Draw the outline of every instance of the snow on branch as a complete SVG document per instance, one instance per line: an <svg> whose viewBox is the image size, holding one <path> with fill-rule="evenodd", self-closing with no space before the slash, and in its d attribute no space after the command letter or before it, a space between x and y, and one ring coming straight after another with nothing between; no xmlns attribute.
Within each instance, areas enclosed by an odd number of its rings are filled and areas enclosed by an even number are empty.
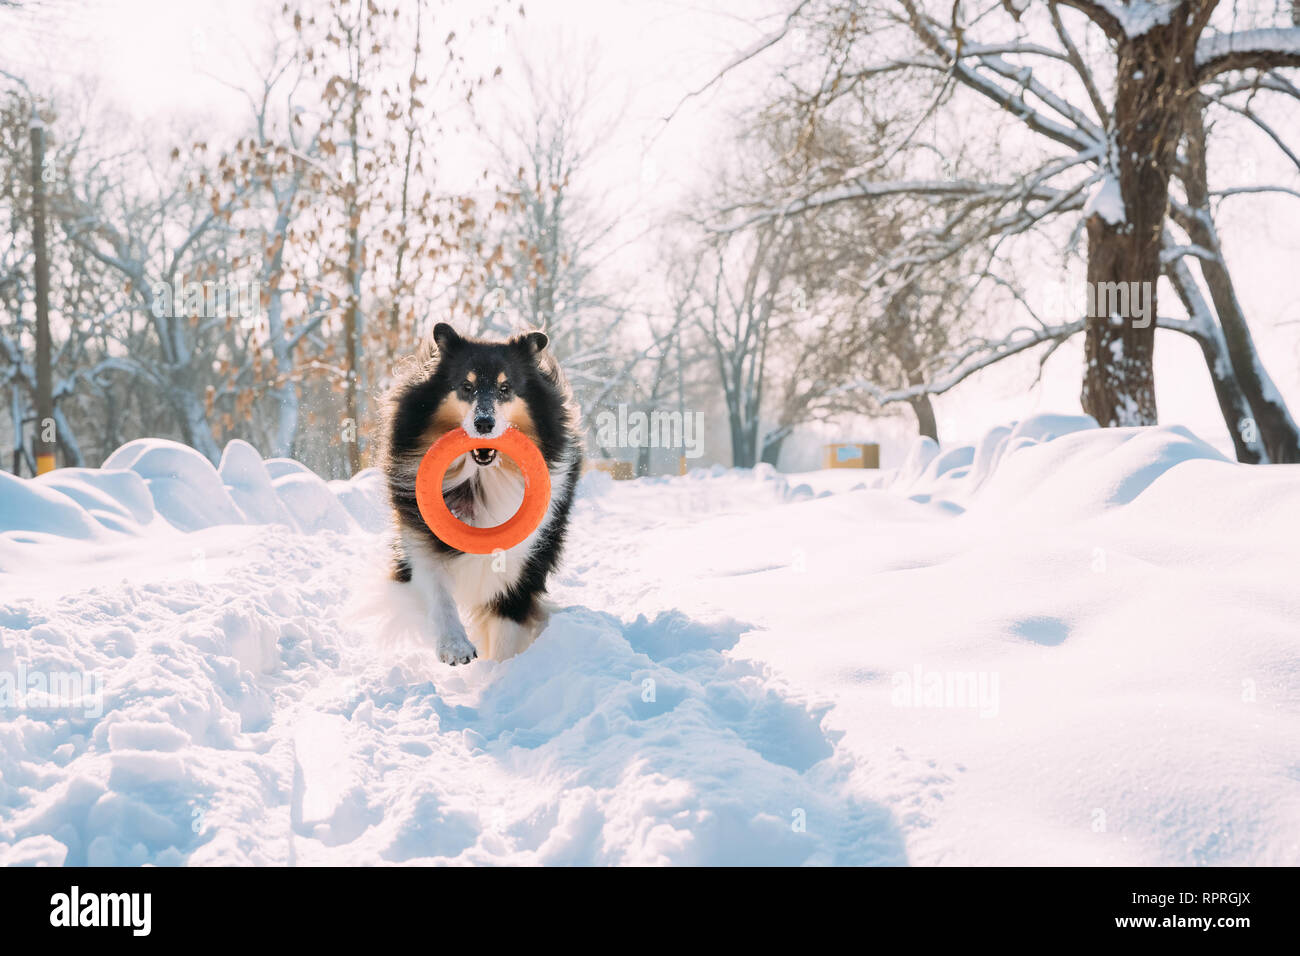
<svg viewBox="0 0 1300 956"><path fill-rule="evenodd" d="M858 391L867 393L880 406L912 401L923 396L943 394L977 372L1013 355L1026 351L1044 343L1059 343L1082 331L1087 323L1084 318L1063 324L1033 328L1019 327L1000 339L978 339L969 344L957 354L948 356L950 364L936 375L929 377L929 381L899 389L888 390L866 380L848 383L837 388L830 394L839 394Z"/></svg>
<svg viewBox="0 0 1300 956"><path fill-rule="evenodd" d="M1085 150L1096 146L1096 125L1086 120L1086 115L1036 81L1030 69L1013 67L996 57L980 56L975 64L968 63L957 51L963 44L954 38L955 46L950 46L948 36L940 25L923 14L913 0L899 0L907 14L907 24L917 38L948 67L953 77L1015 117L1030 130L1076 150ZM1072 126L1063 125L1031 106L1025 96L1026 91L1038 98L1050 109L1069 120ZM1009 89L980 70L985 70L1012 81L1014 87ZM1087 125L1079 126L1081 116Z"/></svg>
<svg viewBox="0 0 1300 956"><path fill-rule="evenodd" d="M1033 71L1027 67L1007 62L1001 56L985 55L979 58L982 65L1007 79L1014 81L1022 89L1030 92L1055 112L1068 120L1084 134L1096 142L1105 139L1104 131L1080 109L1038 81L1033 75Z"/></svg>
<svg viewBox="0 0 1300 956"><path fill-rule="evenodd" d="M1288 66L1300 66L1300 27L1284 28L1264 28L1217 34L1205 37L1198 42L1196 56L1198 70L1203 80L1227 71L1253 68L1266 69Z"/></svg>
<svg viewBox="0 0 1300 956"><path fill-rule="evenodd" d="M1173 15L1182 4L1181 0L1092 0L1058 0L1060 5L1074 9L1082 13L1099 26L1114 40L1124 36L1131 38L1144 35L1155 27L1168 24Z"/></svg>
<svg viewBox="0 0 1300 956"><path fill-rule="evenodd" d="M1185 245L1167 245L1161 250L1160 259L1162 264L1187 256L1210 260L1216 260L1221 257L1214 251L1195 244L1187 244Z"/></svg>
<svg viewBox="0 0 1300 956"><path fill-rule="evenodd" d="M1212 196L1221 197L1227 197L1245 194L1274 193L1292 196L1300 199L1300 190L1294 188L1278 185L1257 185L1252 186L1233 187L1210 191Z"/></svg>
<svg viewBox="0 0 1300 956"><path fill-rule="evenodd" d="M1245 92L1252 95L1261 90L1287 95L1300 101L1300 88L1290 82L1283 76L1275 72L1264 74L1257 73L1247 77L1238 77L1229 81L1220 77L1218 87L1207 94L1215 101L1221 101L1232 94Z"/></svg>
<svg viewBox="0 0 1300 956"><path fill-rule="evenodd" d="M710 227L710 231L720 234L728 234L741 231L770 220L787 218L844 202L898 195L924 195L942 197L984 197L991 200L1001 198L1019 190L1019 184L987 183L971 180L896 180L892 181L856 181L840 184L791 201L781 206L768 206L755 210L751 215L735 223ZM1028 198L1049 199L1058 195L1056 190L1043 187L1031 190Z"/></svg>
<svg viewBox="0 0 1300 956"><path fill-rule="evenodd" d="M1085 206L1084 217L1086 219L1093 215L1098 215L1106 222L1112 225L1122 225L1126 220L1126 211L1118 179L1112 174L1107 173L1100 178Z"/></svg>

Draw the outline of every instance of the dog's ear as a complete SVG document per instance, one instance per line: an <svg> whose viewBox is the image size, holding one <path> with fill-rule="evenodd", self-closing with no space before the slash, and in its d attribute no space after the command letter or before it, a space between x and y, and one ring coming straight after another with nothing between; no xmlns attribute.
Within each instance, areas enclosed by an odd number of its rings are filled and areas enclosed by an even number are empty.
<svg viewBox="0 0 1300 956"><path fill-rule="evenodd" d="M434 328L432 334L433 340L441 354L446 354L464 341L449 323L438 323Z"/></svg>
<svg viewBox="0 0 1300 956"><path fill-rule="evenodd" d="M538 356L547 346L549 342L548 336L539 330L518 335L513 341L520 348L531 358Z"/></svg>

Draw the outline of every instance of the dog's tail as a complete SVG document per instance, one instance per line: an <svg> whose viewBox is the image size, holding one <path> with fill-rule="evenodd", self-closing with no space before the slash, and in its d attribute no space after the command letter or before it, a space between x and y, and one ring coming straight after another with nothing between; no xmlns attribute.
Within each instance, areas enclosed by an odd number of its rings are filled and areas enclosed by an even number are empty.
<svg viewBox="0 0 1300 956"><path fill-rule="evenodd" d="M429 617L418 589L408 582L394 580L385 561L378 560L368 565L374 569L356 581L343 613L345 623L353 630L376 641L381 647L392 647L407 644L428 644Z"/></svg>

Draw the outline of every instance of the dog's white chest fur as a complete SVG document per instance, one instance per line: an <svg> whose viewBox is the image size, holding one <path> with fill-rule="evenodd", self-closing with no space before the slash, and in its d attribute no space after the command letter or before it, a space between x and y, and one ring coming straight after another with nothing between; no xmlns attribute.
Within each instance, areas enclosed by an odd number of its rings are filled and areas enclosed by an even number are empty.
<svg viewBox="0 0 1300 956"><path fill-rule="evenodd" d="M463 608L475 608L486 605L516 582L522 570L531 542L531 537L513 548L486 554L461 554L443 558L451 581L451 589L456 602ZM467 523L477 527L491 527L504 523L517 512L522 503L525 489L523 478L500 466L500 461L486 468L476 465L465 455L450 467L444 482L444 489L450 489L469 481L474 481L473 512Z"/></svg>

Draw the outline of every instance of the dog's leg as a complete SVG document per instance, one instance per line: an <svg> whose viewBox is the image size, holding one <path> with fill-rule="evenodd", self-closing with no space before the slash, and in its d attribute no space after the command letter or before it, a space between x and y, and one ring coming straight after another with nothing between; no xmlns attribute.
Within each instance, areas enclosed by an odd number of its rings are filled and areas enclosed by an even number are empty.
<svg viewBox="0 0 1300 956"><path fill-rule="evenodd" d="M442 561L438 556L427 553L426 549L417 545L413 547L407 542L406 555L411 568L411 582L423 596L431 627L436 636L436 648L439 659L449 665L466 664L477 657L477 652L467 635L451 592L449 576Z"/></svg>
<svg viewBox="0 0 1300 956"><path fill-rule="evenodd" d="M503 661L522 653L534 642L546 625L548 615L538 603L521 622L501 615L494 608L480 608L474 615L474 626L480 638L479 646L483 649L484 656L495 661Z"/></svg>
<svg viewBox="0 0 1300 956"><path fill-rule="evenodd" d="M507 619L490 616L486 621L487 642L490 649L489 655L492 660L503 661L513 657L525 650L532 644L540 630L533 627L530 622L517 622Z"/></svg>
<svg viewBox="0 0 1300 956"><path fill-rule="evenodd" d="M431 603L433 610L431 617L437 633L437 655L442 662L451 665L466 664L477 657L477 651L468 638L446 580L444 573L437 587L438 594Z"/></svg>

